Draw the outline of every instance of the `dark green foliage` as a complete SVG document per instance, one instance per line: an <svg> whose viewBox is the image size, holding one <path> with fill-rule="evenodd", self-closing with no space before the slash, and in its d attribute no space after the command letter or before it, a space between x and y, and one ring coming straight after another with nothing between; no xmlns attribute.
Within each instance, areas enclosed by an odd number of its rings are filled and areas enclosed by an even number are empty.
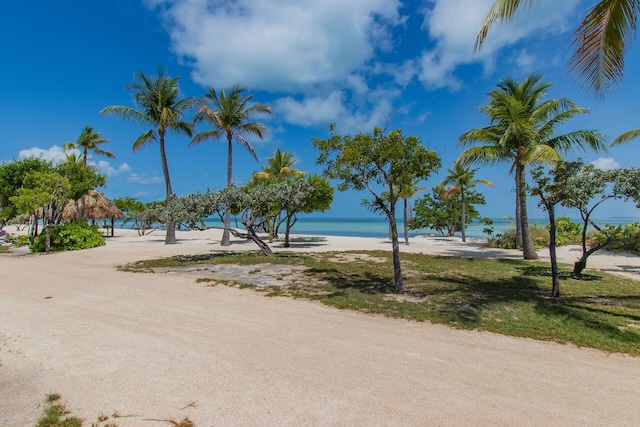
<svg viewBox="0 0 640 427"><path fill-rule="evenodd" d="M570 218L566 217L561 217L555 219L556 225L556 232L557 244L558 246L576 244L580 244L581 240L581 228L580 224L572 222ZM549 224L545 227L549 230Z"/></svg>
<svg viewBox="0 0 640 427"><path fill-rule="evenodd" d="M431 195L427 194L416 200L414 208L414 218L410 227L412 229L431 229L436 231L443 236L452 236L461 229L461 196L459 190L447 197L445 195L446 189L441 185L433 187ZM466 210L465 220L466 224L471 224L474 219L480 217L479 212L475 209L474 204L486 204L483 195L468 189L465 196Z"/></svg>
<svg viewBox="0 0 640 427"><path fill-rule="evenodd" d="M72 223L51 227L51 251L74 250L87 249L104 245L105 241L103 237L99 232L97 226L89 226L79 223ZM45 234L41 233L30 247L31 251L36 252L43 252L45 249Z"/></svg>
<svg viewBox="0 0 640 427"><path fill-rule="evenodd" d="M69 180L70 186L70 190L67 196L70 200L77 200L88 193L92 189L106 185L106 177L98 172L95 167L78 162L63 162L55 167L55 171Z"/></svg>
<svg viewBox="0 0 640 427"><path fill-rule="evenodd" d="M29 172L49 172L53 170L53 166L51 162L37 157L30 157L0 164L0 226L6 221L18 216L18 211L14 203L10 201L10 198L18 195L18 190L23 186L25 178Z"/></svg>

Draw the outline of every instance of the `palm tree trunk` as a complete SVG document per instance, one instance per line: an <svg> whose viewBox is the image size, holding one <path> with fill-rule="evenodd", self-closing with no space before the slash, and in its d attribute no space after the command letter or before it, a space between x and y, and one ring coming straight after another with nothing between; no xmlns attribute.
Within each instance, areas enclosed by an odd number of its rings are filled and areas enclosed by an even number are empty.
<svg viewBox="0 0 640 427"><path fill-rule="evenodd" d="M229 232L230 224L230 215L231 213L228 207L225 212L224 223L225 228L223 232L223 238L222 236L221 246L230 246L230 230ZM229 132L227 135L228 145L228 156L227 179L227 187L230 187L232 182L232 136Z"/></svg>
<svg viewBox="0 0 640 427"><path fill-rule="evenodd" d="M465 197L464 192L464 188L460 186L461 196L461 232L462 242L466 242L465 228L466 224Z"/></svg>
<svg viewBox="0 0 640 427"><path fill-rule="evenodd" d="M160 147L161 159L166 188L166 199L167 203L169 203L173 194L172 191L165 149L164 140L164 133L161 131L159 131L160 137ZM175 222L171 218L167 224L165 243L167 245L176 243L175 228Z"/></svg>
<svg viewBox="0 0 640 427"><path fill-rule="evenodd" d="M516 175L519 182L520 207L521 221L522 238L523 258L534 260L539 258L536 252L529 232L526 201L527 201L526 193L525 170L524 165L518 165L516 169Z"/></svg>
<svg viewBox="0 0 640 427"><path fill-rule="evenodd" d="M521 200L520 183L519 177L516 172L515 183L516 200L515 223L516 227L515 242L515 248L521 248L523 243L522 224Z"/></svg>

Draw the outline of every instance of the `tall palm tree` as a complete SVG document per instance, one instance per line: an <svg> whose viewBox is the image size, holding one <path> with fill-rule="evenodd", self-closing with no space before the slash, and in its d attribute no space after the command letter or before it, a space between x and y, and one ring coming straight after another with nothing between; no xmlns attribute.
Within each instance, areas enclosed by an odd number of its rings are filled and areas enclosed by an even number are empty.
<svg viewBox="0 0 640 427"><path fill-rule="evenodd" d="M411 212L412 210L410 205L409 200L415 197L419 192L424 191L427 187L418 187L418 180L414 180L409 183L404 185L398 189L398 197L403 200L403 214L404 230L405 244L409 246L409 235L408 230L412 215Z"/></svg>
<svg viewBox="0 0 640 427"><path fill-rule="evenodd" d="M271 113L271 109L268 105L258 104L248 105L254 95L244 96L246 89L239 85L234 85L227 95L223 88L218 94L212 87L208 90L196 116L196 122L205 121L214 127L212 129L198 133L189 144L191 146L212 139L218 139L224 135L228 143L227 186L232 185L232 142L235 141L246 148L257 161L258 159L254 149L244 135L254 135L262 138L265 132L264 124L250 121L258 113ZM221 246L230 246L230 210L226 210L224 229Z"/></svg>
<svg viewBox="0 0 640 427"><path fill-rule="evenodd" d="M480 107L481 112L487 115L491 122L490 126L467 131L459 137L458 146L478 142L486 144L467 148L460 156L455 164L468 165L473 162L488 164L504 161L511 161L511 173L515 173L516 199L516 237L517 245L522 246L524 259L538 259L529 234L526 201L526 183L525 168L526 164L552 163L562 159L561 154L574 148L601 150L605 150L604 135L592 130L579 130L555 136L555 128L579 114L586 114L589 110L577 106L566 98L543 101L551 84L542 82L542 75L532 74L521 83L509 78L501 80L495 89L489 93L490 100L488 105Z"/></svg>
<svg viewBox="0 0 640 427"><path fill-rule="evenodd" d="M637 17L640 10L640 0L600 0L592 8L588 10L582 21L573 34L573 43L575 51L569 60L568 65L578 78L582 80L586 89L600 98L622 82L624 71L624 57L635 38ZM496 23L500 24L512 20L517 11L524 6L532 6L535 0L495 0L477 36L475 48L481 48L487 36L489 28Z"/></svg>
<svg viewBox="0 0 640 427"><path fill-rule="evenodd" d="M99 148L99 145L110 141L107 139L102 138L100 133L95 131L93 127L87 125L83 129L76 142L69 142L63 145L63 147L66 151L76 149L82 150L82 153L78 160L81 159L86 166L87 162L89 151L91 151L96 154L108 157L113 159L117 157L112 152Z"/></svg>
<svg viewBox="0 0 640 427"><path fill-rule="evenodd" d="M154 142L159 142L162 166L165 182L167 202L173 196L165 148L165 137L168 131L186 135L192 137L193 124L183 120L188 111L195 107L197 100L191 97L181 98L178 84L180 77L172 78L167 75L165 69L159 69L156 76L148 76L141 72L135 73L136 81L126 86L132 94L134 103L137 108L116 105L107 107L100 112L104 115L113 115L138 124L153 127L140 135L133 144L133 152L137 151ZM176 244L175 231L175 221L168 221L165 244Z"/></svg>
<svg viewBox="0 0 640 427"><path fill-rule="evenodd" d="M267 165L262 166L262 172L255 172L253 175L253 180L267 180L265 181L276 180L283 181L289 178L297 177L305 175L305 172L298 169L294 169L293 166L298 162L294 158L294 154L286 150L283 152L277 147L273 157L267 158Z"/></svg>
<svg viewBox="0 0 640 427"><path fill-rule="evenodd" d="M453 169L448 169L448 174L442 182L441 185L446 186L451 184L454 186L448 191L452 192L459 191L461 195L461 231L462 241L466 243L466 236L465 232L466 224L466 213L465 190L471 189L475 187L479 184L483 184L493 187L493 183L487 180L481 179L475 179L475 174L479 169L470 169L470 167L459 164L455 164Z"/></svg>

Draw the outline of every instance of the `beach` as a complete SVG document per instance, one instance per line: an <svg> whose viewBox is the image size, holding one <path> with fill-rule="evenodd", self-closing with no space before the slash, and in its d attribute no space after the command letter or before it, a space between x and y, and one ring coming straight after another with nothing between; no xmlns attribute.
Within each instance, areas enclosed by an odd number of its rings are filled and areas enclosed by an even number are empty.
<svg viewBox="0 0 640 427"><path fill-rule="evenodd" d="M234 238L230 247L219 246L221 230L177 232L178 244L165 246L161 230L141 237L131 230L118 230L105 246L81 251L31 255L0 255L0 426L34 426L48 393L60 393L73 413L84 418L88 426L100 414L120 416L110 420L120 426L153 426L188 417L198 426L259 425L434 425L438 426L523 425L637 425L640 415L640 358L573 346L451 328L336 309L303 299L269 298L251 290L222 286L210 287L181 274L148 274L119 271L116 267L133 261L177 255L205 254L218 251L257 251L256 244ZM481 241L461 242L459 238L415 237L409 246L401 244L401 251L451 256L521 258L517 251L484 248ZM291 248L283 248L281 241L271 245L275 252L296 251L392 250L388 239L358 237L293 235ZM587 266L640 279L640 257L602 252L590 256ZM559 261L573 263L579 254L579 247L559 247ZM548 260L548 251L540 250L541 260Z"/></svg>

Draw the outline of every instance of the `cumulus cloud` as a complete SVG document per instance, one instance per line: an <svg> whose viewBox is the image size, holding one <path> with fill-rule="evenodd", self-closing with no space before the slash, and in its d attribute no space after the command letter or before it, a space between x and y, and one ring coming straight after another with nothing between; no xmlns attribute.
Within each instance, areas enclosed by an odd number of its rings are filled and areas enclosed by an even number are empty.
<svg viewBox="0 0 640 427"><path fill-rule="evenodd" d="M591 162L595 167L603 170L607 170L616 169L620 167L620 164L613 158L605 158L601 157Z"/></svg>
<svg viewBox="0 0 640 427"><path fill-rule="evenodd" d="M200 84L226 87L238 81L251 88L273 91L304 90L319 84L345 79L372 59L377 49L388 50L392 45L390 27L404 23L398 11L400 4L399 0L259 0L239 0L232 2L220 0L153 0L146 3L152 7L161 8L171 37L173 50L194 68L192 78Z"/></svg>
<svg viewBox="0 0 640 427"><path fill-rule="evenodd" d="M137 173L132 173L127 177L128 181L139 184L146 185L156 185L164 183L164 180L162 176L156 175L149 176L136 174Z"/></svg>
<svg viewBox="0 0 640 427"><path fill-rule="evenodd" d="M66 160L66 155L65 150L60 146L54 145L47 149L43 149L38 147L33 147L28 149L24 149L19 151L18 158L21 159L29 157L41 157L46 160L51 161L55 163Z"/></svg>
<svg viewBox="0 0 640 427"><path fill-rule="evenodd" d="M491 72L495 65L495 56L497 51L507 46L516 44L525 37L536 35L550 36L567 30L567 20L574 11L580 0L567 0L560 2L553 0L542 0L530 10L523 10L512 23L492 27L482 49L474 53L473 48L478 31L494 0L428 0L425 5L423 29L427 31L433 43L432 47L424 50L419 60L420 68L418 77L428 89L448 88L454 90L459 89L463 82L454 74L458 67L466 64L481 63L486 73ZM517 59L527 61L524 56Z"/></svg>
<svg viewBox="0 0 640 427"><path fill-rule="evenodd" d="M89 163L96 167L99 171L108 177L112 177L118 175L131 173L131 168L127 163L123 163L116 168L112 166L110 162L103 160L94 163L90 161Z"/></svg>

